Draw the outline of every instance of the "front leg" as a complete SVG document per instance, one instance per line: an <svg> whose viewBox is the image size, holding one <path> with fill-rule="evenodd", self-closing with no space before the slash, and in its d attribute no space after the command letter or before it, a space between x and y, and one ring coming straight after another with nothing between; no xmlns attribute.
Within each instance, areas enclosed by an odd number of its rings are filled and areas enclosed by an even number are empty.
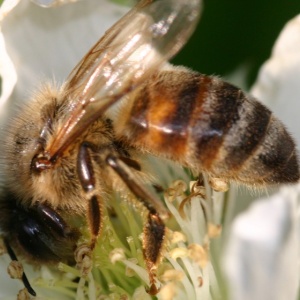
<svg viewBox="0 0 300 300"><path fill-rule="evenodd" d="M96 151L96 146L87 142L85 142L80 145L77 161L77 167L79 180L83 189L88 195L89 197L87 213L87 218L89 225L91 236L91 250L95 247L96 240L100 233L102 225L101 218L102 220L102 214L101 203L99 197L94 193L96 185L96 181L94 172L92 162L90 151Z"/></svg>

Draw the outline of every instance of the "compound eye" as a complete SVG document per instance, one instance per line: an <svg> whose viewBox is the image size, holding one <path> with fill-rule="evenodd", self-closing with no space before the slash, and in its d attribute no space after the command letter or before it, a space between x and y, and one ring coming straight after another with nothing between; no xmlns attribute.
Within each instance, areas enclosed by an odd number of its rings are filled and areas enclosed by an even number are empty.
<svg viewBox="0 0 300 300"><path fill-rule="evenodd" d="M45 232L43 226L35 220L31 218L27 218L22 225L19 226L17 230L17 239L22 248L27 252L34 258L43 261L57 261L59 258L52 250L51 244L54 242L53 237L46 233Z"/></svg>
<svg viewBox="0 0 300 300"><path fill-rule="evenodd" d="M18 216L21 220L17 223L16 230L16 234L17 240L20 245L33 259L37 259L41 261L61 261L70 263L74 263L74 252L79 235L75 229L70 228L59 214L50 207L46 205L37 204L29 209L19 208Z"/></svg>

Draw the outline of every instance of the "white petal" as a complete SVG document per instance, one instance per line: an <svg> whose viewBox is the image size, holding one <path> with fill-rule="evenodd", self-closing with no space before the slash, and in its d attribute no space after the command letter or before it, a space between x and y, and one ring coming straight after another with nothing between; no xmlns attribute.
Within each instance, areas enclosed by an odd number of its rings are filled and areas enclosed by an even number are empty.
<svg viewBox="0 0 300 300"><path fill-rule="evenodd" d="M2 108L2 107L9 97L10 96L17 81L17 74L13 64L6 50L4 38L1 32L0 33L0 71L1 83L0 104L0 112Z"/></svg>
<svg viewBox="0 0 300 300"><path fill-rule="evenodd" d="M61 83L81 58L112 24L124 14L127 8L122 7L103 0L90 0L88 1L80 1L72 4L46 9L36 5L28 1L22 1L16 6L12 12L5 17L2 23L2 29L5 39L7 51L16 68L18 75L18 81L13 94L13 98L23 101L30 92L42 81L53 77Z"/></svg>
<svg viewBox="0 0 300 300"><path fill-rule="evenodd" d="M72 3L81 0L30 0L34 3L42 7L52 7L65 4Z"/></svg>
<svg viewBox="0 0 300 300"><path fill-rule="evenodd" d="M18 4L20 0L4 0L2 4L0 4L0 23L4 17Z"/></svg>
<svg viewBox="0 0 300 300"><path fill-rule="evenodd" d="M257 81L252 90L252 93L259 99L268 105L272 110L288 127L295 137L300 146L300 129L299 122L300 100L300 23L300 15L290 21L285 27L279 37L274 47L271 58L264 64L261 70Z"/></svg>
<svg viewBox="0 0 300 300"><path fill-rule="evenodd" d="M248 211L238 217L234 222L225 257L225 267L231 292L230 299L235 300L262 299L283 300L287 299L291 300L296 299L299 286L299 236L300 232L299 228L300 222L299 214L300 192L300 186L281 189L279 193L267 200L260 201L253 204Z"/></svg>

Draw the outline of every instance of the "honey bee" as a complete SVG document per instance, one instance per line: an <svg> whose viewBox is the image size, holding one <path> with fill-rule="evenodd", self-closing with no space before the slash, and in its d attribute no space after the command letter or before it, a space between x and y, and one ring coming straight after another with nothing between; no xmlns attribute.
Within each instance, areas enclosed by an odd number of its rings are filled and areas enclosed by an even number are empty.
<svg viewBox="0 0 300 300"><path fill-rule="evenodd" d="M166 0L162 1L142 0L105 33L73 70L61 88L54 88L50 85L44 85L8 126L8 136L4 143L1 160L4 166L2 192L0 203L0 224L8 252L12 259L16 259L13 249L29 258L42 262L64 261L74 263L74 251L81 233L71 218L78 216L86 216L91 235L90 248L93 249L101 232L103 209L106 197L115 189L121 194L131 194L144 205L148 212L144 227L143 253L150 278L151 288L155 293L155 267L159 260L165 235L164 219L168 213L158 198L149 191L140 178L148 180L140 156L147 154L169 159L197 172L252 186L261 186L297 182L299 178L297 155L294 141L283 125L266 107L239 89L215 77L206 76L182 67L171 66L167 62L183 45L191 35L198 21L201 3L197 0ZM24 274L23 283L31 294L36 295Z"/></svg>

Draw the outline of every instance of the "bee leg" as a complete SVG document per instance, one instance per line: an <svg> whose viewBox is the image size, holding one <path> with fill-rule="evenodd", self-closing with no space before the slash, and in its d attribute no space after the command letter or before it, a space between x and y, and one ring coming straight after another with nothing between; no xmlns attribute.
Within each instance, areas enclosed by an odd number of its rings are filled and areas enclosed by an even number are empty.
<svg viewBox="0 0 300 300"><path fill-rule="evenodd" d="M95 246L96 242L101 230L102 225L101 218L102 215L101 204L96 195L94 195L90 198L88 206L88 219L90 231L92 236L91 240L91 244L90 246L92 250Z"/></svg>
<svg viewBox="0 0 300 300"><path fill-rule="evenodd" d="M109 154L106 159L107 164L118 174L130 190L145 207L149 212L147 221L144 227L143 252L145 259L150 281L150 287L149 294L156 294L158 290L155 284L156 270L157 264L159 260L163 245L165 234L165 226L160 215L168 214L162 206L159 200L155 198L134 179L130 168L119 158Z"/></svg>
<svg viewBox="0 0 300 300"><path fill-rule="evenodd" d="M155 214L158 212L161 218L164 219L169 217L169 213L162 204L161 201L152 194L140 184L138 182L134 176L131 170L126 163L124 163L123 159L109 154L106 158L106 162L120 177L129 189L148 210L151 213Z"/></svg>
<svg viewBox="0 0 300 300"><path fill-rule="evenodd" d="M159 291L155 284L156 270L160 257L163 246L163 243L165 235L165 225L157 213L150 213L149 211L147 223L144 227L143 249L143 253L145 258L146 264L148 270L150 282L150 288L148 291L149 294L154 295L158 293Z"/></svg>
<svg viewBox="0 0 300 300"><path fill-rule="evenodd" d="M81 185L85 192L90 192L94 190L95 188L95 178L93 169L91 156L89 150L90 146L91 147L90 143L85 142L80 145L80 147L78 152L77 163L77 167L79 179Z"/></svg>
<svg viewBox="0 0 300 300"><path fill-rule="evenodd" d="M123 161L126 165L138 171L141 171L141 167L139 163L136 161L128 157L120 156L119 159Z"/></svg>
<svg viewBox="0 0 300 300"><path fill-rule="evenodd" d="M36 296L36 292L34 290L31 286L27 277L25 273L23 271L22 277L21 279L24 285L27 290L32 296ZM4 238L4 243L8 253L12 261L18 261L18 260L12 248L11 248L9 243L7 239Z"/></svg>
<svg viewBox="0 0 300 300"><path fill-rule="evenodd" d="M93 149L94 145L87 142L83 142L80 147L77 160L77 167L79 180L81 185L85 192L90 193L95 189L96 182L92 163L92 159L90 153L90 149L94 150ZM96 241L101 229L101 205L100 201L96 195L92 195L88 203L87 219L89 224L90 232L92 236L91 241L91 249L94 249Z"/></svg>

